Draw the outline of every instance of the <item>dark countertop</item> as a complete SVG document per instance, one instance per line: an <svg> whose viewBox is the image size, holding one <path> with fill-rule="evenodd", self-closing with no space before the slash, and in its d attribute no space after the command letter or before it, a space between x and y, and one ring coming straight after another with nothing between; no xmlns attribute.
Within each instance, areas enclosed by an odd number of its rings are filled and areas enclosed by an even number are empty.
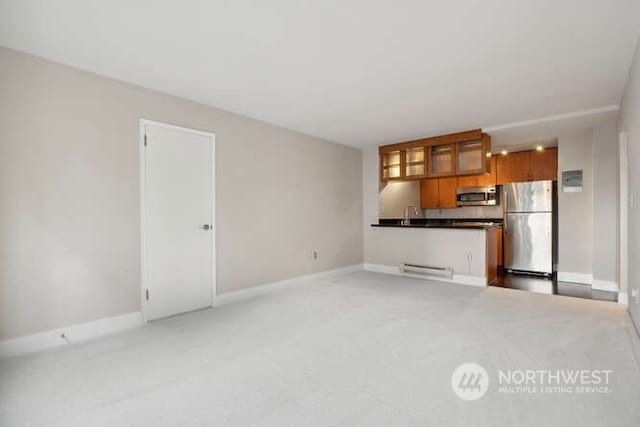
<svg viewBox="0 0 640 427"><path fill-rule="evenodd" d="M436 219L414 218L410 219L410 224L402 225L402 219L391 218L393 219L379 219L379 224L371 224L372 227L384 227L407 228L436 228L459 229L488 229L502 226L503 221L501 218L493 219L480 219L476 218L472 219L463 218L449 219Z"/></svg>

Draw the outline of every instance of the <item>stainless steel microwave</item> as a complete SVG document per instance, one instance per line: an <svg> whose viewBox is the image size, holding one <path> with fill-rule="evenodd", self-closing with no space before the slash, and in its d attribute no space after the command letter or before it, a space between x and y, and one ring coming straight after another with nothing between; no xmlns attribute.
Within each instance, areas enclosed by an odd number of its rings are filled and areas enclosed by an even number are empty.
<svg viewBox="0 0 640 427"><path fill-rule="evenodd" d="M495 186L479 186L477 187L458 187L456 192L457 194L457 207L466 206L494 206L499 204L498 195Z"/></svg>

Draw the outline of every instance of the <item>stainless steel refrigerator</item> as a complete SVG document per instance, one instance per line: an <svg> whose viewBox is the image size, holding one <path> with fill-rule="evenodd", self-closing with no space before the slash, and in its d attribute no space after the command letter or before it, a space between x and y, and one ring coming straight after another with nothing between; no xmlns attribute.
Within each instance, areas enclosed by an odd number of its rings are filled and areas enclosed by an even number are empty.
<svg viewBox="0 0 640 427"><path fill-rule="evenodd" d="M504 268L508 271L551 275L553 271L553 258L554 188L552 180L531 182L505 184L503 188L505 213L504 226Z"/></svg>

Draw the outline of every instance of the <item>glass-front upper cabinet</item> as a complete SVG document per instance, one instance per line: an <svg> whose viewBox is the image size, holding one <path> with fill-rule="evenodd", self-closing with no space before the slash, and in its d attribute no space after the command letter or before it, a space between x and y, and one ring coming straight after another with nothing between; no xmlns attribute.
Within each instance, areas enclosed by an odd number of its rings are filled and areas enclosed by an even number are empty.
<svg viewBox="0 0 640 427"><path fill-rule="evenodd" d="M429 147L429 169L428 176L440 176L453 175L456 173L455 154L455 143L449 144L442 144Z"/></svg>
<svg viewBox="0 0 640 427"><path fill-rule="evenodd" d="M473 175L484 176L490 172L491 138L488 134L482 133L481 129L467 131L386 145L378 147L380 166L380 181L409 180L453 176L459 175L464 176Z"/></svg>
<svg viewBox="0 0 640 427"><path fill-rule="evenodd" d="M483 135L480 139L459 142L457 146L457 162L456 166L458 175L473 174L489 173L488 166L488 159L491 155L490 150L490 140L487 135Z"/></svg>
<svg viewBox="0 0 640 427"><path fill-rule="evenodd" d="M426 164L425 147L418 147L414 148L409 148L403 151L404 155L405 165L404 163L405 175L404 173L406 179L412 179L421 178L426 176Z"/></svg>
<svg viewBox="0 0 640 427"><path fill-rule="evenodd" d="M401 179L401 150L380 153L381 173L381 177L382 181L385 181L397 179Z"/></svg>

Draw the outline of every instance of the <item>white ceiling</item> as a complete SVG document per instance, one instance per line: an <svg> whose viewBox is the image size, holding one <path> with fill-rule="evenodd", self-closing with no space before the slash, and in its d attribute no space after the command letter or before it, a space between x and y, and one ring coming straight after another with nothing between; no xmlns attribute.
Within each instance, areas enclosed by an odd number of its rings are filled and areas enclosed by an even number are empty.
<svg viewBox="0 0 640 427"><path fill-rule="evenodd" d="M93 72L235 112L337 142L359 146L376 145L471 128L493 126L619 104L640 26L640 0L399 0L377 1L337 0L308 1L292 0L250 1L66 0L0 0L0 44Z"/></svg>
<svg viewBox="0 0 640 427"><path fill-rule="evenodd" d="M539 145L546 146L556 146L558 138L583 130L590 129L608 122L615 121L618 115L619 107L616 105L600 108L534 119L503 125L485 127L484 130L492 136L492 151L496 153L504 149L511 151L519 151L532 149Z"/></svg>

